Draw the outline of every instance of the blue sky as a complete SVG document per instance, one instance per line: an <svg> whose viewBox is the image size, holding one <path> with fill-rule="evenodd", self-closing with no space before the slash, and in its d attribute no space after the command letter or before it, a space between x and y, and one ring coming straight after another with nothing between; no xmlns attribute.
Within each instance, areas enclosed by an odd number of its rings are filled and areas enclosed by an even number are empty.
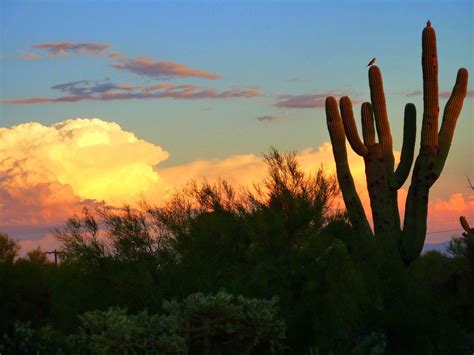
<svg viewBox="0 0 474 355"><path fill-rule="evenodd" d="M402 142L402 118L405 104L412 101L417 107L418 138L421 130L422 106L421 33L429 18L437 32L440 94L452 90L458 68L463 67L474 73L473 24L474 6L472 0L274 1L244 1L42 0L0 0L0 203L0 226L15 238L25 241L24 248L54 248L56 241L45 231L60 224L84 206L92 207L100 201L113 205L145 198L161 204L170 189L179 188L191 179L216 179L223 176L235 185L249 186L265 174L261 156L273 146L283 151L298 151L305 171L313 171L320 164L334 165L330 149L324 107L324 97L348 95L354 100L354 111L359 119L360 103L369 99L367 64L374 56L382 72L395 150L400 150ZM458 217L465 214L471 221L474 217L474 194L467 188L466 173L474 182L473 87L470 83L448 160L441 177L431 190L428 225L429 241L447 241L459 226ZM350 166L360 192L366 190L363 163L354 158ZM368 213L369 201L366 193L361 196ZM400 201L406 196L407 183L399 193ZM440 99L441 114L447 98ZM76 118L96 118L100 120L80 120Z"/></svg>
<svg viewBox="0 0 474 355"><path fill-rule="evenodd" d="M6 99L25 97L57 97L58 93L49 88L54 85L81 80L105 81L135 85L149 85L162 81L114 69L108 56L70 56L52 59L26 60L18 59L24 53L41 53L31 49L31 45L54 42L93 42L110 44L110 51L118 51L130 57L146 57L156 60L166 60L222 75L222 79L177 78L166 81L173 84L193 84L218 89L256 87L263 96L255 98L181 100L163 99L115 101L109 102L83 101L71 103L20 105L1 105L1 124L6 127L24 122L35 121L47 124L74 117L97 117L119 123L125 129L133 131L140 137L161 145L172 154L165 164L174 165L199 158L220 157L246 152L262 153L272 146L285 150L317 146L328 139L323 108L278 108L274 106L278 95L324 94L330 92L344 92L359 100L367 100L368 94L366 63L375 56L383 74L395 143L400 147L402 127L400 123L407 92L421 89L421 31L429 17L437 31L440 66L440 90L451 90L458 67L473 68L473 6L471 1L158 1L44 1L2 0L0 4L1 20L1 98ZM461 117L460 129L456 137L460 152L469 149L470 138L465 132L472 131L472 104L468 101ZM259 122L256 117L275 116L284 118L274 122ZM421 111L421 96L411 98ZM458 162L457 170L467 161Z"/></svg>

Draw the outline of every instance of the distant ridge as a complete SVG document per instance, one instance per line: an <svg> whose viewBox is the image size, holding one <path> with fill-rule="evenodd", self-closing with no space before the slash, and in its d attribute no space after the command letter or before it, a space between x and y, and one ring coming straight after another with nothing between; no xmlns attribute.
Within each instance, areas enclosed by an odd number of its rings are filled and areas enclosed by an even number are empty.
<svg viewBox="0 0 474 355"><path fill-rule="evenodd" d="M422 250L422 254L424 254L431 251L437 251L444 254L447 254L447 249L449 245L449 241L445 241L447 242L437 243L425 243L425 244Z"/></svg>

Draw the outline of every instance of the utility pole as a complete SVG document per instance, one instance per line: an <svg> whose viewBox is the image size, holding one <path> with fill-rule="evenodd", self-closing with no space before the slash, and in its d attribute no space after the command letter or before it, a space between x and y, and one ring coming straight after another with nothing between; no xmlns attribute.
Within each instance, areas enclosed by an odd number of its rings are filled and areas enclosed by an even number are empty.
<svg viewBox="0 0 474 355"><path fill-rule="evenodd" d="M58 265L58 254L61 254L62 252L55 249L54 250L46 252L46 254L54 254L54 260L56 265Z"/></svg>

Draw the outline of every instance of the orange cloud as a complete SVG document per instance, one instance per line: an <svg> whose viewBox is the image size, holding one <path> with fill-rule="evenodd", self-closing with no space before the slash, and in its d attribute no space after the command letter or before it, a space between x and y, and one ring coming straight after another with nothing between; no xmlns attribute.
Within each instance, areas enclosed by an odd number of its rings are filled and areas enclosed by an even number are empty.
<svg viewBox="0 0 474 355"><path fill-rule="evenodd" d="M124 59L126 58L126 56L120 52L116 51L111 51L108 55L109 58Z"/></svg>
<svg viewBox="0 0 474 355"><path fill-rule="evenodd" d="M62 223L68 218L80 207L87 205L94 205L94 202L83 201L77 196L73 192L70 186L61 184L57 182L28 183L20 186L19 182L12 179L0 183L0 225L5 226L48 225Z"/></svg>
<svg viewBox="0 0 474 355"><path fill-rule="evenodd" d="M100 81L81 80L79 81L69 82L52 86L51 89L67 94L56 98L44 97L39 97L21 98L0 100L2 104L20 105L54 103L68 103L82 101L106 101L129 100L160 99L177 99L188 100L211 99L251 98L263 96L257 89L248 87L242 89L234 88L222 91L211 88L205 88L195 85L186 84L184 85L175 85L164 83L153 84L149 86L133 85L124 83L120 84L114 84L107 81L99 82Z"/></svg>
<svg viewBox="0 0 474 355"><path fill-rule="evenodd" d="M428 240L431 242L441 242L449 239L453 235L461 235L461 228L459 222L459 216L466 216L468 221L472 221L471 224L474 224L474 194L470 194L466 195L458 192L459 193L454 193L446 200L436 198L431 200L429 206L428 232L436 232L428 234ZM453 231L453 229L458 229L458 231Z"/></svg>
<svg viewBox="0 0 474 355"><path fill-rule="evenodd" d="M60 245L58 241L52 233L47 233L47 235L42 238L38 240L27 239L25 240L20 240L19 243L21 248L20 255L26 255L30 251L34 250L39 247L42 251L51 251L55 249L59 249ZM49 257L50 260L54 260L54 257Z"/></svg>
<svg viewBox="0 0 474 355"><path fill-rule="evenodd" d="M26 60L36 60L40 59L40 56L38 54L32 53L26 53L21 56L21 59Z"/></svg>
<svg viewBox="0 0 474 355"><path fill-rule="evenodd" d="M37 104L46 103L69 102L74 102L74 97L64 97L60 100L52 98L42 97L33 97L31 98L25 98L9 99L1 100L2 104L21 105Z"/></svg>
<svg viewBox="0 0 474 355"><path fill-rule="evenodd" d="M62 225L66 220L86 207L93 209L103 201L107 204L120 206L124 203L132 203L142 199L157 201L164 199L165 191L159 175L153 168L168 157L168 153L160 147L139 139L132 133L123 130L115 123L96 119L68 120L47 126L32 122L7 128L0 128L0 151L2 155L0 162L0 230L9 233L13 238L22 240L22 245L33 248L44 242L41 241L50 229ZM52 245L51 239L47 239L47 245Z"/></svg>
<svg viewBox="0 0 474 355"><path fill-rule="evenodd" d="M82 55L91 56L100 55L107 49L111 47L109 44L90 42L53 42L49 43L46 43L34 45L31 47L39 50L43 50L47 52L49 58L60 56L66 56L70 54Z"/></svg>
<svg viewBox="0 0 474 355"><path fill-rule="evenodd" d="M0 166L1 180L7 186L19 186L25 189L30 189L41 184L47 184L48 188L54 190L58 200L70 200L76 195L80 200L89 199L102 200L110 204L120 204L126 201L136 200L142 197L156 197L160 178L153 167L168 158L168 153L160 147L139 139L132 133L124 131L117 123L103 121L98 119L77 119L63 121L50 126L44 126L38 123L28 123L8 128L0 128L0 149L4 158ZM12 174L16 166L21 166L21 173ZM69 189L70 193L59 192L63 189ZM0 226L4 223L0 216Z"/></svg>
<svg viewBox="0 0 474 355"><path fill-rule="evenodd" d="M221 159L200 160L172 167L160 168L159 164L168 158L168 153L160 147L137 138L133 133L125 131L117 124L96 119L76 119L60 122L47 127L38 123L29 123L7 128L0 128L0 150L4 157L0 163L0 225L2 229L7 226L28 227L32 225L42 226L60 224L84 206L93 206L103 199L108 205L121 206L124 202L133 204L143 198L156 205L162 204L170 193L185 186L189 181L206 179L212 183L223 178L236 187L243 186L251 188L253 184L261 182L266 175L266 166L261 156L253 154L236 155ZM458 216L465 215L474 222L474 195L468 196L456 193L446 200L432 197L429 207L428 231L435 231L458 228ZM305 173L315 173L322 163L329 174L335 174L335 166L330 143L323 143L316 149L310 148L297 152L297 158ZM371 219L370 206L366 185L363 160L348 147L349 161L356 186L369 219ZM449 239L453 233L445 234L429 234L426 241L437 242ZM399 192L399 204L403 214L406 190L402 188ZM343 205L341 197L337 202L342 209ZM396 161L400 153L395 152Z"/></svg>
<svg viewBox="0 0 474 355"><path fill-rule="evenodd" d="M117 59L117 62L112 64L114 68L131 72L140 75L158 79L180 77L193 77L213 80L221 78L221 75L202 70L190 68L182 64L169 61L155 61L146 57L128 58L118 52L108 55L111 58Z"/></svg>
<svg viewBox="0 0 474 355"><path fill-rule="evenodd" d="M267 172L265 164L261 156L253 154L247 154L243 155L237 155L222 159L216 159L200 160L177 166L157 170L167 186L178 189L182 188L191 180L198 180L206 179L210 182L216 182L220 179L224 179L229 182L232 186L237 187L241 186L252 188L253 184L261 182L265 177ZM334 175L336 171L335 163L334 163L331 144L326 142L320 145L317 149L309 148L302 150L297 153L297 159L303 171L307 174L313 174L323 165L327 174ZM370 204L365 186L365 171L363 159L357 155L348 146L348 154L352 172L355 182L358 191L364 204L366 211L370 212ZM343 206L342 197L335 202L342 208Z"/></svg>
<svg viewBox="0 0 474 355"><path fill-rule="evenodd" d="M222 159L199 160L178 166L158 170L166 186L171 186L178 189L183 187L190 179L199 180L206 179L211 182L215 182L222 178L226 180L234 186L245 186L251 188L253 184L261 181L266 176L266 167L260 156L252 154L238 155ZM427 242L436 243L449 240L456 231L438 233L442 231L456 229L460 231L458 220L460 215L464 215L474 223L474 195L464 195L460 193L454 193L447 199L436 198L431 197L427 225L428 229ZM335 174L335 164L330 143L323 143L316 149L308 148L298 152L297 158L303 170L308 174L314 173L322 163L329 174ZM350 165L356 188L360 197L370 223L372 224L370 201L366 186L365 168L363 159L354 153L348 145L347 149ZM404 212L407 195L407 188L401 188L398 192L398 198L401 220L403 221ZM335 207L344 208L342 196L335 201ZM394 153L397 164L401 153L396 150Z"/></svg>
<svg viewBox="0 0 474 355"><path fill-rule="evenodd" d="M299 95L295 95L285 94L278 96L274 106L280 108L296 108L300 109L307 108L321 108L325 106L325 101L326 97L331 96L344 96L349 93L337 92L333 92L329 92L321 93L307 93ZM353 104L360 102L359 100L353 100Z"/></svg>

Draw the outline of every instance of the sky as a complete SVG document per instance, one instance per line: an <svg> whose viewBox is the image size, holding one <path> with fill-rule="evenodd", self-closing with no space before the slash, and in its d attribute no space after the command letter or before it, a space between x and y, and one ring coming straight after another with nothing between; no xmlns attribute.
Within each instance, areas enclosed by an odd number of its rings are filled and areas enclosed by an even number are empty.
<svg viewBox="0 0 474 355"><path fill-rule="evenodd" d="M474 73L473 24L474 6L472 1L216 1L34 0L0 0L0 230L6 231L28 248L38 245L48 248L54 244L49 231L84 206L94 206L101 201L117 206L144 198L158 204L191 179L227 179L235 185L248 185L261 179L266 171L260 157L273 146L282 151L297 151L304 171L313 172L323 163L330 172L334 167L324 111L325 96L351 96L357 117L362 102L369 99L367 64L374 56L382 72L396 156L401 148L403 106L411 101L418 107L417 124L420 132L422 114L421 33L428 18L437 32L441 113L453 86L458 68L463 67ZM431 191L428 227L430 242L443 242L459 230L458 216L465 215L474 223L474 194L467 186L466 174L474 181L473 104L473 84L469 84L468 92L443 174ZM362 161L354 154L351 158L352 170L369 216L370 214ZM406 183L399 195L402 201L408 187Z"/></svg>

